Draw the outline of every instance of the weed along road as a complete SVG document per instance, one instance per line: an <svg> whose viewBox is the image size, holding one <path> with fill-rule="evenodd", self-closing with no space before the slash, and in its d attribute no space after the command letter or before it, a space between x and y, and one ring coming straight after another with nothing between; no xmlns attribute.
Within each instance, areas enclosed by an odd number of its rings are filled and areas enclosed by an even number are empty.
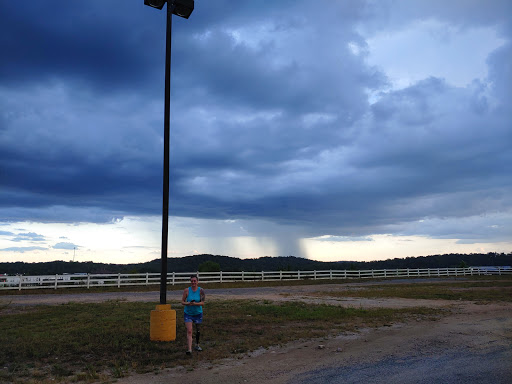
<svg viewBox="0 0 512 384"><path fill-rule="evenodd" d="M271 303L283 306L305 303L302 308L306 311L308 307L321 308L343 307L356 310L383 310L389 312L389 320L385 315L374 321L371 316L354 320L345 327L343 323L326 324L327 332L322 336L295 337L281 342L277 340L264 348L250 348L232 353L222 358L206 358L219 344L205 345L202 353L182 363L143 373L128 372L115 379L117 383L137 384L144 383L192 382L207 384L220 383L362 383L476 383L509 384L512 373L512 278L490 279L417 279L411 280L342 282L325 284L269 286L238 288L206 288L207 302L214 306L232 302L239 307L244 303ZM41 304L84 303L117 301L124 302L157 302L158 291L146 292L130 292L0 295L0 308L15 313ZM289 324L277 319L275 325L269 323L268 327L300 327L300 321L292 317ZM179 310L180 289L168 291L169 302ZM213 327L214 319L205 322L204 333ZM315 307L323 303L326 307Z"/></svg>

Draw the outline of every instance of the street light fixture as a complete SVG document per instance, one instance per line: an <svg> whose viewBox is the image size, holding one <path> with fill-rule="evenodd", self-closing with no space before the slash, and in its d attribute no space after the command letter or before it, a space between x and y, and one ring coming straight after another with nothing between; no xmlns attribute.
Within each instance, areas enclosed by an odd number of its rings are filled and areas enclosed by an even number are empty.
<svg viewBox="0 0 512 384"><path fill-rule="evenodd" d="M144 4L154 8L160 9L160 11L163 7L166 1L167 0L144 0Z"/></svg>
<svg viewBox="0 0 512 384"><path fill-rule="evenodd" d="M194 0L144 0L144 4L161 10L166 2L167 4L166 53L165 70L165 94L164 117L164 161L163 184L162 232L161 263L160 298L160 305L166 305L167 264L168 227L169 205L169 181L170 123L170 79L171 57L172 14L188 19L194 8Z"/></svg>
<svg viewBox="0 0 512 384"><path fill-rule="evenodd" d="M178 16L188 19L192 12L194 8L194 0L175 0L171 2L171 7L175 7L173 8L172 13ZM166 0L144 0L144 4L154 8L156 8L161 10L166 2L169 2Z"/></svg>

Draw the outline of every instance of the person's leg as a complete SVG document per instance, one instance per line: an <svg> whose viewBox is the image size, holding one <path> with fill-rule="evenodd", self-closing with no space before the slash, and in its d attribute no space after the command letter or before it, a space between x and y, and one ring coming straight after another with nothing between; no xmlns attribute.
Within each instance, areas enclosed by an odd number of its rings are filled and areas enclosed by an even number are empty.
<svg viewBox="0 0 512 384"><path fill-rule="evenodd" d="M193 323L191 322L186 322L185 324L187 332L187 343L188 347L187 351L191 351L192 349L192 341L193 327Z"/></svg>
<svg viewBox="0 0 512 384"><path fill-rule="evenodd" d="M200 324L196 324L196 344L199 344L200 334Z"/></svg>
<svg viewBox="0 0 512 384"><path fill-rule="evenodd" d="M198 323L196 323L196 348L194 348L198 351L200 351L203 349L199 346L200 334L200 324Z"/></svg>

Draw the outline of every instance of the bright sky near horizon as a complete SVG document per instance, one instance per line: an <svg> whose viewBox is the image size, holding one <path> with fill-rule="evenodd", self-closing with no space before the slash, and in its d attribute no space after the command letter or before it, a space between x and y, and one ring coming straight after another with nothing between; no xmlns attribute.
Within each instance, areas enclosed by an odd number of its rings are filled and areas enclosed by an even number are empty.
<svg viewBox="0 0 512 384"><path fill-rule="evenodd" d="M190 20L173 17L171 124L171 175L169 257L208 253L244 258L294 255L323 261L368 260L458 252L512 252L512 18L512 2L505 0L477 1L403 0L317 1L311 14L311 2L301 0L272 2L196 0ZM14 2L0 1L0 262L68 260L125 263L143 262L160 258L165 28L165 13L143 5L143 0L80 1L48 0L21 7Z"/></svg>

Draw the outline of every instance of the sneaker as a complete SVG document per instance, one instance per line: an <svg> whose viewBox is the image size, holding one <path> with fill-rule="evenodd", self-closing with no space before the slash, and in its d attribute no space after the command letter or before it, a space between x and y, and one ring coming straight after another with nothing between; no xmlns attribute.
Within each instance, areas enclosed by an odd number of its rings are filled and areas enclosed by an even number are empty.
<svg viewBox="0 0 512 384"><path fill-rule="evenodd" d="M198 344L194 349L197 351L202 351L202 349Z"/></svg>
<svg viewBox="0 0 512 384"><path fill-rule="evenodd" d="M191 355L192 353L192 351L191 350L187 350L186 353L186 355Z"/></svg>

